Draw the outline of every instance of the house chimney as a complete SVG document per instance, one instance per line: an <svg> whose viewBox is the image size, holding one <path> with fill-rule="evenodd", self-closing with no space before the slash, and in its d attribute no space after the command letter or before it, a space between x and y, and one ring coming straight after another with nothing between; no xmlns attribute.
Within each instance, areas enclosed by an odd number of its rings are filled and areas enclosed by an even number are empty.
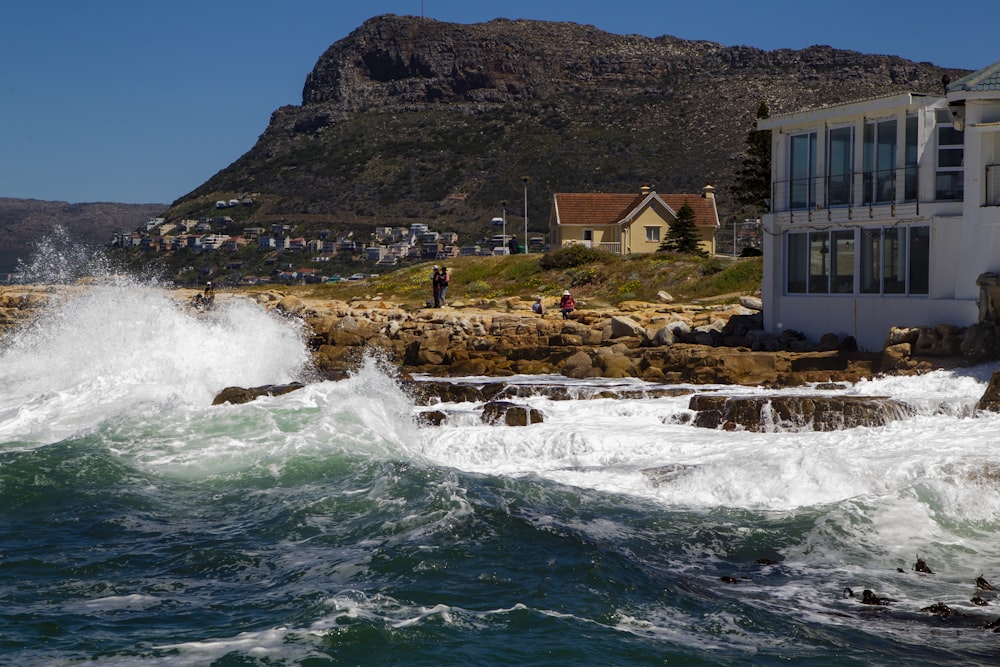
<svg viewBox="0 0 1000 667"><path fill-rule="evenodd" d="M706 184L702 189L702 197L708 199L715 199L715 188L710 184Z"/></svg>
<svg viewBox="0 0 1000 667"><path fill-rule="evenodd" d="M640 191L641 195L645 196L649 194L652 190L652 189L649 184L643 184L640 189Z"/></svg>

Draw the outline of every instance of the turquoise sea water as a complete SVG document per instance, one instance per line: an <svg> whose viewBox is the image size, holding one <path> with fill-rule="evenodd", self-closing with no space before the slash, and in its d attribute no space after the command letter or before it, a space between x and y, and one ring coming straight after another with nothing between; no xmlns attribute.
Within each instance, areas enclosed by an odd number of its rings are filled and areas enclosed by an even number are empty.
<svg viewBox="0 0 1000 667"><path fill-rule="evenodd" d="M418 426L418 407L383 366L372 359L354 377L239 406L211 406L211 397L224 386L288 382L308 375L308 353L296 323L272 317L253 304L234 300L210 316L187 313L158 288L108 283L56 303L34 327L0 340L0 665L988 665L1000 663L1000 635L983 626L1000 618L1000 598L979 590L986 607L972 604L978 575L1000 585L1000 417L971 415L992 368L862 383L843 391L896 397L916 405L918 416L881 428L815 434L781 427L763 434L704 430L686 424L687 398L589 398L618 382L519 377L519 384L564 383L580 398L558 401L539 394L521 400L541 410L546 421L524 428L483 425L475 403L440 405L450 416L442 427ZM864 588L892 601L887 605L862 605ZM940 601L956 612L947 617L920 610ZM913 571L919 556L935 574ZM701 388L748 393L759 388Z"/></svg>

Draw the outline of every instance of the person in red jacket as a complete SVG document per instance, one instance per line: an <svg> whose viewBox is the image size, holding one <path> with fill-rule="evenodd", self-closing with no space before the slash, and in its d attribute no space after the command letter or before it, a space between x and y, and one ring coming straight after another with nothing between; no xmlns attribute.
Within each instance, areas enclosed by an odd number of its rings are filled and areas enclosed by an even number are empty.
<svg viewBox="0 0 1000 667"><path fill-rule="evenodd" d="M568 319L569 314L575 309L576 305L574 298L568 290L564 291L560 301L560 308L564 319Z"/></svg>

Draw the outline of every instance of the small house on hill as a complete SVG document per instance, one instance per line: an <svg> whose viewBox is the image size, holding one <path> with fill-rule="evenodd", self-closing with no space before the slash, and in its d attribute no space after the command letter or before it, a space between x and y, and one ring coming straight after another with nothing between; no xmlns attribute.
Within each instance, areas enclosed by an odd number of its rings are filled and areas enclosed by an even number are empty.
<svg viewBox="0 0 1000 667"><path fill-rule="evenodd" d="M554 193L549 225L552 248L578 244L619 254L644 253L655 252L666 238L670 225L677 217L677 212L686 204L693 210L701 248L712 256L715 252L715 235L719 222L713 187L707 184L700 194L661 194L644 185L638 194L594 193Z"/></svg>

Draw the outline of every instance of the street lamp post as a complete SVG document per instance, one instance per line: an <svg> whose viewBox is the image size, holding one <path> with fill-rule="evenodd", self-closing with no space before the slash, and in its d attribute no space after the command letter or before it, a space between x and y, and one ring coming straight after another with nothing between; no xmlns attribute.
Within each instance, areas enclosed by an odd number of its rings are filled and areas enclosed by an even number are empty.
<svg viewBox="0 0 1000 667"><path fill-rule="evenodd" d="M521 177L524 184L524 234L523 241L525 248L525 253L529 253L528 236L528 216L527 193L527 187L529 179L529 176L525 175Z"/></svg>

